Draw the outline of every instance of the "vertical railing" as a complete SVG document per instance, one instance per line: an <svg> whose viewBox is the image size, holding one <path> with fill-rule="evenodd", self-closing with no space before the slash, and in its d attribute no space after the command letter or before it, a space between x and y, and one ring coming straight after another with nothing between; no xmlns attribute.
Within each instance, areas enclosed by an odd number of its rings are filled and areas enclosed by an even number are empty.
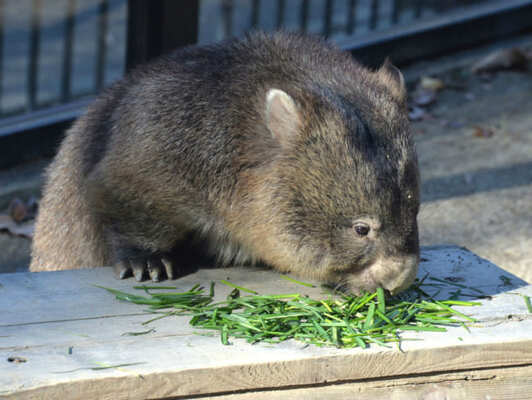
<svg viewBox="0 0 532 400"><path fill-rule="evenodd" d="M48 4L45 0L31 0L31 7L28 11L29 17L29 27L16 27L19 37L25 40L24 33L28 32L27 40L26 67L24 72L25 78L18 83L20 90L24 95L24 102L20 108L5 106L10 102L5 98L10 94L4 90L7 78L4 66L6 33L5 19L8 12L7 8L9 3L5 0L0 0L0 116L5 117L32 112L51 105L67 103L74 99L99 92L106 85L106 70L108 62L107 38L109 33L109 14L111 10L111 0L98 0L96 12L97 16L95 20L97 25L95 40L97 44L95 54L94 85L89 92L73 93L72 82L74 78L73 73L76 20L87 20L93 18L95 10L88 7L78 13L78 8L82 1L74 0L66 0L64 4L63 17L52 21L43 18ZM47 56L44 52L47 37L43 29L62 30L62 35L59 44L62 50L60 54L61 60L59 64L60 72L60 77L52 97L45 96L47 100L43 102L42 90L47 90L40 87L43 57ZM114 1L112 6L116 7L120 5L120 1ZM11 7L16 3L10 1Z"/></svg>
<svg viewBox="0 0 532 400"><path fill-rule="evenodd" d="M369 31L373 31L379 28L379 22L384 17L381 13L383 5L381 0L344 0L346 12L344 24L335 25L335 6L340 4L335 0L324 0L321 34L326 37L330 37L336 33L342 32L348 35L353 35L357 27L357 16L362 15L359 11L359 7L368 6L369 14L365 22ZM261 3L266 1L274 6L274 21L273 26L278 29L284 27L286 19L286 12L298 13L298 30L306 33L309 29L311 0L300 0L299 5L299 10L288 9L296 3L284 0L278 0L274 2L270 0L250 0L251 13L248 28L253 29L259 27ZM431 5L421 0L392 0L389 15L389 25L395 25L399 23L401 13L408 7L416 19L421 17L424 9ZM233 0L221 0L221 15L223 36L228 37L234 35L234 20L236 11ZM451 7L446 3L445 8Z"/></svg>
<svg viewBox="0 0 532 400"><path fill-rule="evenodd" d="M183 7L184 1L170 0L128 0L128 23L126 69L130 69L136 65L147 61L159 55L179 47L196 43L198 36L199 12L199 0L186 0L187 7ZM226 5L232 8L232 1L227 1Z"/></svg>
<svg viewBox="0 0 532 400"><path fill-rule="evenodd" d="M392 4L391 21L392 25L396 24L400 21L399 20L400 13L402 9L402 0L394 0Z"/></svg>
<svg viewBox="0 0 532 400"><path fill-rule="evenodd" d="M357 0L349 0L348 7L346 25L346 32L348 35L352 35L355 31L356 23L356 16Z"/></svg>
<svg viewBox="0 0 532 400"><path fill-rule="evenodd" d="M73 53L74 22L76 7L76 0L68 0L65 18L65 34L63 54L62 76L61 85L61 98L62 102L66 102L70 100L71 96L72 65Z"/></svg>
<svg viewBox="0 0 532 400"><path fill-rule="evenodd" d="M40 45L40 36L41 31L40 29L42 14L42 0L33 0L31 18L30 48L29 49L29 66L27 72L27 110L31 111L35 109L37 104L37 94L38 72L38 64Z"/></svg>
<svg viewBox="0 0 532 400"><path fill-rule="evenodd" d="M233 28L233 12L234 6L232 0L222 0L221 10L222 14L222 19L224 35L226 37L232 36Z"/></svg>
<svg viewBox="0 0 532 400"><path fill-rule="evenodd" d="M379 8L379 1L377 0L371 0L370 11L369 26L370 30L375 30L377 27Z"/></svg>
<svg viewBox="0 0 532 400"><path fill-rule="evenodd" d="M294 28L304 32L310 31L320 33L327 37L333 37L337 34L352 35L400 24L403 17L421 18L430 13L445 12L463 4L458 0L439 3L419 0L361 0L324 0L320 4L306 0L293 1L289 0L248 0L246 11L250 17L240 15L235 0L219 0L222 36L228 37L250 28L257 28L269 17L270 27L283 28L288 22ZM198 35L200 0L124 0L128 5L127 68L147 60L172 48L196 42ZM42 33L44 13L47 4L46 0L31 0L29 39L25 77L20 85L25 94L24 103L21 110L7 110L11 113L29 112L41 108L45 103L40 104L39 79L40 70L46 38L46 34ZM94 18L94 9L77 10L86 3L80 0L65 0L64 19L58 22L64 31L61 60L61 79L58 83L56 103L66 103L82 95L73 92L74 66L74 47L78 45L73 36L80 18ZM109 12L119 2L115 0L98 0L95 20L97 25L94 82L91 93L96 93L102 89L108 79L106 65L113 55L109 53L107 39L111 30ZM5 19L6 0L0 0L0 116L5 116L6 98L6 84L5 51ZM266 5L272 8L273 13L265 17L260 14ZM320 6L320 17L316 18L313 7Z"/></svg>
<svg viewBox="0 0 532 400"><path fill-rule="evenodd" d="M323 30L322 34L327 38L331 35L333 27L333 13L334 1L332 0L326 0L325 7L324 19Z"/></svg>
<svg viewBox="0 0 532 400"><path fill-rule="evenodd" d="M390 6L386 7L382 0L344 0L340 2L335 0L323 0L322 28L320 32L324 37L330 37L338 33L353 35L357 29L357 22L366 24L368 31L378 30L380 25L392 26L400 23L401 15L406 11L416 19L422 18L425 10L432 9L437 13L441 10L446 11L459 6L463 6L460 0L439 3L420 0L390 0ZM306 33L310 27L311 4L310 0L302 0L295 2L288 0L249 0L251 12L248 25L249 29L258 28L261 20L260 5L266 2L274 7L274 20L272 25L277 29L285 26L287 13L295 13L298 17L297 29ZM219 0L221 4L222 33L226 38L235 34L235 15L238 11L233 0ZM346 12L344 22L339 24L335 18L335 7L345 7ZM294 10L294 4L299 4L299 9ZM361 9L368 10L367 14L360 12ZM386 17L388 24L381 24ZM313 3L313 8L322 4Z"/></svg>
<svg viewBox="0 0 532 400"><path fill-rule="evenodd" d="M308 28L309 6L309 0L302 0L300 15L300 27L301 31L306 32L307 32Z"/></svg>
<svg viewBox="0 0 532 400"><path fill-rule="evenodd" d="M259 12L260 4L260 0L252 0L252 8L251 15L250 28L252 29L258 26L259 24L260 17Z"/></svg>
<svg viewBox="0 0 532 400"><path fill-rule="evenodd" d="M5 13L4 0L0 0L0 115L3 103L3 68L3 63L4 57L3 59L4 27L4 17Z"/></svg>
<svg viewBox="0 0 532 400"><path fill-rule="evenodd" d="M277 29L283 28L284 24L285 11L286 5L285 0L277 0L277 10L276 23L275 25Z"/></svg>
<svg viewBox="0 0 532 400"><path fill-rule="evenodd" d="M421 17L423 9L423 0L415 0L414 5L414 14L416 19L418 19Z"/></svg>
<svg viewBox="0 0 532 400"><path fill-rule="evenodd" d="M108 28L108 14L109 6L107 0L100 0L98 7L98 44L96 68L96 75L95 79L96 85L96 91L100 91L104 86L105 72L106 58L107 48L106 43Z"/></svg>

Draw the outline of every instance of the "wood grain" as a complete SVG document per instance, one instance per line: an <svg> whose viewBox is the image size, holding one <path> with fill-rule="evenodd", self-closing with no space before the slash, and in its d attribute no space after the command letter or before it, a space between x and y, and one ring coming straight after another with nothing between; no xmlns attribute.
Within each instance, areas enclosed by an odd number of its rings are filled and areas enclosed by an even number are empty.
<svg viewBox="0 0 532 400"><path fill-rule="evenodd" d="M441 374L418 377L410 377L380 381L370 381L307 387L298 389L256 391L237 394L230 394L213 397L202 397L203 399L222 400L279 400L294 399L317 400L377 400L381 399L406 400L429 400L452 399L483 400L488 399L529 400L532 392L532 366L498 369L488 369L480 371L448 374Z"/></svg>
<svg viewBox="0 0 532 400"><path fill-rule="evenodd" d="M275 392L298 393L312 387L328 396L352 385L375 389L372 393L378 398L381 388L399 381L406 382L394 388L394 398L403 399L404 388L414 384L420 398L432 399L430 390L434 381L440 393L449 393L459 399L462 393L474 395L482 390L472 377L483 375L487 370L524 371L522 375L506 374L496 394L510 393L511 382L518 386L514 394L522 393L532 379L532 316L526 309L522 294L532 295L532 286L460 248L439 248L424 251L421 275L428 271L440 280L448 276L460 277L461 284L475 286L494 297L482 300L483 306L461 310L481 320L469 332L460 327L449 328L447 333L408 333L403 337L423 340L403 341L401 348L337 349L303 345L294 341L273 345L262 344L250 345L241 340L232 340L232 346L222 346L218 336L196 336L186 317L160 319L150 325L156 331L144 336L122 336L126 332L147 330L141 323L151 317L142 307L117 301L94 283L132 292L133 281L115 281L109 269L13 274L0 274L0 296L3 308L0 317L0 399L133 399L202 396L240 392L238 396ZM306 288L283 280L274 272L262 269L229 268L203 270L168 284L186 290L196 283L207 285L212 281L227 279L263 293L303 292L321 296L320 288ZM217 297L224 298L231 289L217 284ZM16 364L4 361L12 356L23 357L28 362ZM441 376L458 376L455 381L438 383ZM103 366L121 366L99 371L90 368Z"/></svg>

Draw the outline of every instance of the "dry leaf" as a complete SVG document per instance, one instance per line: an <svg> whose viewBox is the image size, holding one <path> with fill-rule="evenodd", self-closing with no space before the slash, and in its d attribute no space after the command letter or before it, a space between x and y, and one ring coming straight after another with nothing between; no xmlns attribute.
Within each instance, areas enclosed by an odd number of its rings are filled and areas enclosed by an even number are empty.
<svg viewBox="0 0 532 400"><path fill-rule="evenodd" d="M428 76L423 76L420 80L419 87L426 90L430 90L436 92L445 88L445 85L443 81L439 79L430 77Z"/></svg>
<svg viewBox="0 0 532 400"><path fill-rule="evenodd" d="M34 225L33 221L30 221L18 224L8 215L4 214L0 214L0 231L6 231L12 234L29 238L33 238L34 229Z"/></svg>
<svg viewBox="0 0 532 400"><path fill-rule="evenodd" d="M479 74L498 71L501 70L516 69L523 70L527 69L528 63L528 59L527 54L518 48L510 48L508 49L501 49L493 52L480 60L473 65L471 69L473 73Z"/></svg>
<svg viewBox="0 0 532 400"><path fill-rule="evenodd" d="M36 199L32 197L26 202L22 201L20 198L16 197L11 200L11 201L8 207L8 213L15 222L20 223L27 220L35 217L38 207L38 203Z"/></svg>
<svg viewBox="0 0 532 400"><path fill-rule="evenodd" d="M19 223L26 219L28 215L28 209L25 203L21 199L17 198L13 198L10 203L8 209L8 214L15 222Z"/></svg>
<svg viewBox="0 0 532 400"><path fill-rule="evenodd" d="M484 127L479 126L475 126L474 128L473 126L473 135L474 137L485 138L489 138L493 136L494 135L494 131L492 129Z"/></svg>

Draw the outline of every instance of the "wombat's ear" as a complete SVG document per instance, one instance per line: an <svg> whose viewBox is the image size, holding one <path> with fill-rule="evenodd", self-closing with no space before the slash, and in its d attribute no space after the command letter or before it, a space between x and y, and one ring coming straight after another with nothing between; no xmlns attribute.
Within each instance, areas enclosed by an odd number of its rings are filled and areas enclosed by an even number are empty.
<svg viewBox="0 0 532 400"><path fill-rule="evenodd" d="M266 108L265 112L267 125L272 135L282 146L286 146L290 143L290 139L298 134L302 124L302 119L298 107L290 95L279 89L270 89L266 95Z"/></svg>
<svg viewBox="0 0 532 400"><path fill-rule="evenodd" d="M390 88L393 94L396 98L401 100L406 99L406 95L407 93L405 81L403 75L400 70L396 67L390 62L388 57L385 61L377 73L385 85Z"/></svg>

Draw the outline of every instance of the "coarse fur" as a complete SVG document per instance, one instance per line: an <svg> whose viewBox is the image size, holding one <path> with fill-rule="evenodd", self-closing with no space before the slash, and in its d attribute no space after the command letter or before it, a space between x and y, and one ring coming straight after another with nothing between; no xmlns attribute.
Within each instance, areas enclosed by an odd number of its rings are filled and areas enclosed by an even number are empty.
<svg viewBox="0 0 532 400"><path fill-rule="evenodd" d="M166 263L181 242L192 235L207 244L222 264L262 261L281 271L291 271L301 276L342 285L355 292L381 286L393 291L403 290L416 275L419 250L416 218L419 206L417 159L406 116L406 93L401 73L387 61L378 71L369 71L343 52L321 40L303 35L278 32L274 34L253 33L242 39L206 46L184 48L138 68L104 92L69 130L48 172L34 236L31 271L114 265L131 266L138 272L155 270L154 280L160 279L160 258Z"/></svg>

